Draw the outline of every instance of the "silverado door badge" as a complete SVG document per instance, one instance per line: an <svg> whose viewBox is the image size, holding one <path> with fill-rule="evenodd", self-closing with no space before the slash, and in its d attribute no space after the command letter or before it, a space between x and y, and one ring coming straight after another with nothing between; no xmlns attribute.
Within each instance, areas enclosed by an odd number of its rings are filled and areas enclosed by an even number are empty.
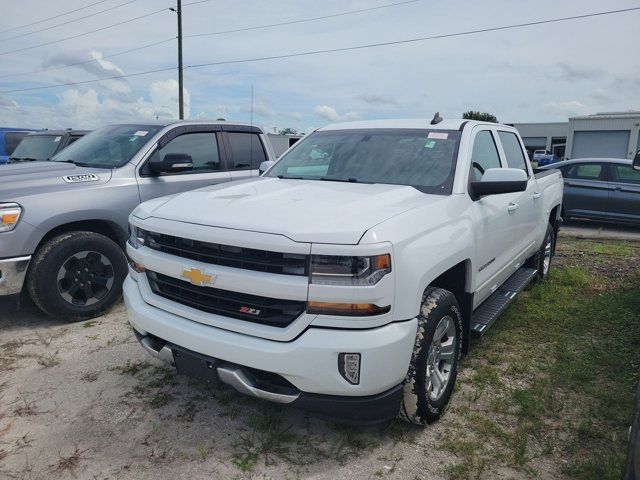
<svg viewBox="0 0 640 480"><path fill-rule="evenodd" d="M189 269L183 269L181 276L189 280L191 284L199 286L210 285L215 281L216 276L214 275L208 274L196 268Z"/></svg>

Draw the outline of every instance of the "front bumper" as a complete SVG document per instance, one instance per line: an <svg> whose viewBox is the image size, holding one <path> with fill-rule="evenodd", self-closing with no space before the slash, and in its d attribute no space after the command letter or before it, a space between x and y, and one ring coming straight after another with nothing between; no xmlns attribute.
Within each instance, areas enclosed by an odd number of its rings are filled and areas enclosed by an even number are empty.
<svg viewBox="0 0 640 480"><path fill-rule="evenodd" d="M315 394L342 397L354 397L350 404L366 401L366 397L397 395L388 393L399 386L405 378L414 344L417 325L416 319L392 323L378 328L360 329L308 328L292 341L275 341L230 331L196 322L153 306L145 302L135 281L128 276L124 284L124 297L131 325L142 337L150 335L172 345L234 365L273 373L282 377L311 402ZM361 353L360 380L359 385L352 385L341 376L338 370L338 356L340 352ZM170 352L164 359L171 358Z"/></svg>
<svg viewBox="0 0 640 480"><path fill-rule="evenodd" d="M0 260L0 296L19 294L22 290L27 271L32 256L22 256L24 257L19 257L4 259Z"/></svg>

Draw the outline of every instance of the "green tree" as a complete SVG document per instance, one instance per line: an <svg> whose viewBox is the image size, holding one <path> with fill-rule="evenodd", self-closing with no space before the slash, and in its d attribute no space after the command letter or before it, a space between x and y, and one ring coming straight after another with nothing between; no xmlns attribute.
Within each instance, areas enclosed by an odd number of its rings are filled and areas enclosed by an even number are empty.
<svg viewBox="0 0 640 480"><path fill-rule="evenodd" d="M498 120L496 116L490 113L470 110L464 113L462 118L469 120L474 120L498 123Z"/></svg>
<svg viewBox="0 0 640 480"><path fill-rule="evenodd" d="M282 129L279 132L280 135L297 135L299 134L297 130L293 128L287 127Z"/></svg>

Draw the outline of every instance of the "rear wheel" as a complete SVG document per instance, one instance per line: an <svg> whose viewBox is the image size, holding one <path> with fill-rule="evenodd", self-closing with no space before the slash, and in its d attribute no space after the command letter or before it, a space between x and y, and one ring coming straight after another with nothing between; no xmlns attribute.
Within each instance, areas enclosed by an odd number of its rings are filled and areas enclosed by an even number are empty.
<svg viewBox="0 0 640 480"><path fill-rule="evenodd" d="M547 226L547 230L541 247L537 255L538 263L537 267L539 280L543 280L548 278L555 250L555 246L556 240L555 235L555 231L552 225L548 222Z"/></svg>
<svg viewBox="0 0 640 480"><path fill-rule="evenodd" d="M412 424L423 425L433 422L441 416L451 397L456 379L462 344L462 319L459 306L453 294L443 289L429 288L424 292L418 322L418 328L409 370L404 382L402 403L398 417Z"/></svg>
<svg viewBox="0 0 640 480"><path fill-rule="evenodd" d="M104 313L121 297L122 285L127 272L127 266L124 254L117 244L105 236L91 232L71 232L54 237L43 245L35 254L28 273L27 286L30 296L40 309L51 316L65 321L76 321L95 317Z"/></svg>

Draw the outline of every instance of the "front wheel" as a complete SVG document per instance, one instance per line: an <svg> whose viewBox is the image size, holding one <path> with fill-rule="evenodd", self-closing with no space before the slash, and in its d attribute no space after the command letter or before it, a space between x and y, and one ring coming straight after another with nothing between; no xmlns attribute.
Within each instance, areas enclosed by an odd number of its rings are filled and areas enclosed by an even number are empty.
<svg viewBox="0 0 640 480"><path fill-rule="evenodd" d="M109 238L93 232L69 232L55 237L45 243L36 253L31 263L27 279L28 292L36 305L44 312L53 317L67 321L76 321L96 317L107 311L121 296L123 282L127 272L126 258L118 245Z"/></svg>
<svg viewBox="0 0 640 480"><path fill-rule="evenodd" d="M407 375L404 382L403 397L399 414L399 418L413 424L422 425L433 422L441 416L451 397L456 379L462 344L462 318L456 298L451 292L437 288L428 288L423 295L418 321L418 328L412 356Z"/></svg>

